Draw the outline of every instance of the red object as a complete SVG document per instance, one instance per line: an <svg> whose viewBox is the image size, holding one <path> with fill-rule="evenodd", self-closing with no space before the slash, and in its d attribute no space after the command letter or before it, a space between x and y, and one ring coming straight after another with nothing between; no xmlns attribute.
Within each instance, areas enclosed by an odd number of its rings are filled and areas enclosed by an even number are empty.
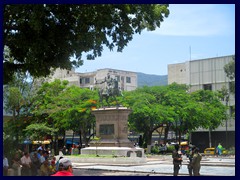
<svg viewBox="0 0 240 180"><path fill-rule="evenodd" d="M50 176L73 176L73 174L71 172L67 171L58 171L58 172Z"/></svg>

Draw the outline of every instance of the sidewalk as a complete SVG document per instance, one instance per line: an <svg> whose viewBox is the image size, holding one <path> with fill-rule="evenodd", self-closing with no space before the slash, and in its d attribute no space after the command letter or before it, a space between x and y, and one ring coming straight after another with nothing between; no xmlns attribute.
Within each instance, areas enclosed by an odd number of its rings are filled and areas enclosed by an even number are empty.
<svg viewBox="0 0 240 180"><path fill-rule="evenodd" d="M73 168L77 170L81 170L87 172L102 171L111 173L110 172L122 174L141 174L141 173L158 176L162 175L171 176L173 171L172 159L171 155L158 155L156 156L147 157L147 162L140 164L119 164L95 162L96 163L87 163L79 162L79 158L71 156L67 156L73 161ZM206 157L204 156L201 162L201 172L200 170L202 176L235 176L235 157L224 157L220 158L218 157ZM188 162L186 157L183 157L183 163L179 172L179 175L188 176L188 171L187 166Z"/></svg>

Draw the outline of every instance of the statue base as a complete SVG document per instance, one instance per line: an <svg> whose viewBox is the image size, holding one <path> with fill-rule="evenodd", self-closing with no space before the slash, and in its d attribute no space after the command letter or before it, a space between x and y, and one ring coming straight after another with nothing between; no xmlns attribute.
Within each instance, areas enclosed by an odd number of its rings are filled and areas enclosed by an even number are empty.
<svg viewBox="0 0 240 180"><path fill-rule="evenodd" d="M110 107L108 108L102 108L96 109L92 111L92 114L94 114L96 118L96 135L99 139L99 141L93 141L89 143L90 147L97 147L95 146L102 147L128 147L133 148L134 146L132 142L128 139L128 116L131 112L131 110L125 107Z"/></svg>

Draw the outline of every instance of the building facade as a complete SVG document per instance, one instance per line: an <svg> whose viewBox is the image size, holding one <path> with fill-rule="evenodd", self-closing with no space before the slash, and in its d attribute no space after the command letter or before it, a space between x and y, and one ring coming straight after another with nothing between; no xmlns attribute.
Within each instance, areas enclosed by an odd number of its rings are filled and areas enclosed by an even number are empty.
<svg viewBox="0 0 240 180"><path fill-rule="evenodd" d="M120 70L105 68L107 69L100 69L94 72L82 73L75 72L74 70L68 71L70 70L57 69L54 73L50 78L49 81L53 81L55 79L68 80L70 85L74 85L78 86L82 88L88 88L93 89L97 84L99 82L103 81L107 75L109 73L111 77L117 79L119 83L119 87L120 87L122 91L131 91L136 89L137 87L137 74L134 72Z"/></svg>
<svg viewBox="0 0 240 180"><path fill-rule="evenodd" d="M223 56L219 57L204 59L189 61L183 63L173 64L168 64L168 84L175 82L179 84L185 84L190 85L190 92L202 89L215 91L220 90L225 86L229 91L230 84L232 83L226 75L224 70L224 66L233 60L233 56ZM222 143L223 146L228 147L235 146L235 118L227 119L223 124L216 129L211 131L212 146L216 147L218 143ZM209 129L204 129L200 128L192 134L191 138L192 142L196 142L201 149L205 148L209 146ZM230 107L228 111L229 115L235 104L235 95L229 93L229 100L221 102Z"/></svg>

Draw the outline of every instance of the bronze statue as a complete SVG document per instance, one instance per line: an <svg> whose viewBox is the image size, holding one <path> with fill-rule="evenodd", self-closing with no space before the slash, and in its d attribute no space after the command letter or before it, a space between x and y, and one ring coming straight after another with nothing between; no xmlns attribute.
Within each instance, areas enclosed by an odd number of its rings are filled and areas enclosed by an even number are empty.
<svg viewBox="0 0 240 180"><path fill-rule="evenodd" d="M104 87L99 88L98 94L99 93L100 102L102 105L103 108L103 100L104 98L107 104L109 108L109 105L110 107L108 100L111 96L112 97L117 101L116 97L121 95L121 97L122 95L123 97L122 92L119 86L118 87L118 83L117 79L111 77L109 73L108 73L104 80L100 82L97 82L96 78L95 80L95 84L101 84L106 83ZM117 104L118 106L118 101Z"/></svg>

